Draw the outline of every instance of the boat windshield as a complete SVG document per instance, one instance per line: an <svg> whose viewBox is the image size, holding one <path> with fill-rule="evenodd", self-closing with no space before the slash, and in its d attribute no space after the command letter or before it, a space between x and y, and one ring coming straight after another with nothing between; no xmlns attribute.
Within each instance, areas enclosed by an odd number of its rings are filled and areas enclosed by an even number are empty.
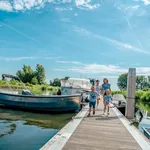
<svg viewBox="0 0 150 150"><path fill-rule="evenodd" d="M91 87L91 85L90 80L86 79L80 79L74 78L70 78L67 80L61 80L61 86L64 87L68 87L81 88L90 89Z"/></svg>

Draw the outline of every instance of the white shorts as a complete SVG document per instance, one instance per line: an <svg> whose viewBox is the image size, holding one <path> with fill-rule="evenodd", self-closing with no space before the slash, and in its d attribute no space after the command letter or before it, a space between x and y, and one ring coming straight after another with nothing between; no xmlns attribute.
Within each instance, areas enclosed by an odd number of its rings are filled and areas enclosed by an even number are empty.
<svg viewBox="0 0 150 150"><path fill-rule="evenodd" d="M97 96L97 100L100 100L100 96Z"/></svg>

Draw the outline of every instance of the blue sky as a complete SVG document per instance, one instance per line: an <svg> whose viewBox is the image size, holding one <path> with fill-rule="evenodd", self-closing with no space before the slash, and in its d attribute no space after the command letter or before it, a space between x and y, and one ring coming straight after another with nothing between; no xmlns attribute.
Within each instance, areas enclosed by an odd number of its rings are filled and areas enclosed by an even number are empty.
<svg viewBox="0 0 150 150"><path fill-rule="evenodd" d="M65 76L78 77L90 77L102 79L104 77L108 77L113 86L113 90L117 88L116 83L118 75L128 71L128 68L133 67L137 67L137 74L150 75L150 69L149 65L150 51L150 0L0 0L0 74L4 73L15 74L17 70L21 69L24 64L31 65L34 69L37 63L41 64L45 67L47 75L47 81L58 77L60 78Z"/></svg>

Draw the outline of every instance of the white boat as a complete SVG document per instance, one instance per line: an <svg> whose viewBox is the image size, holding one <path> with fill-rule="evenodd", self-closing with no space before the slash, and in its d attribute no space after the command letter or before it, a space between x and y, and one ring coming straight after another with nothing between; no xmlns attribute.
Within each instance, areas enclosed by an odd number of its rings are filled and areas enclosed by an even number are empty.
<svg viewBox="0 0 150 150"><path fill-rule="evenodd" d="M90 91L92 85L89 79L74 78L70 78L67 80L61 80L61 91L62 95L71 95L78 94L82 94L82 100L84 100L88 99L88 95L86 94L89 90Z"/></svg>

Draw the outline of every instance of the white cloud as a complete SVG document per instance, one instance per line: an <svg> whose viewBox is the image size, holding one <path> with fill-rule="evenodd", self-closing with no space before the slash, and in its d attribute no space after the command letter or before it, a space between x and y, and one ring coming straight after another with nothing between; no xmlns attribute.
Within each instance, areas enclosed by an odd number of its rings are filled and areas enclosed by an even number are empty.
<svg viewBox="0 0 150 150"><path fill-rule="evenodd" d="M137 6L132 6L133 9L135 9L139 8L139 5L135 5Z"/></svg>
<svg viewBox="0 0 150 150"><path fill-rule="evenodd" d="M149 5L150 4L150 0L141 0L143 1L145 5Z"/></svg>
<svg viewBox="0 0 150 150"><path fill-rule="evenodd" d="M82 74L108 74L106 75L110 77L108 78L117 78L117 75L124 73L127 73L128 72L128 68L124 68L120 66L112 65L96 64L97 63L93 64L87 64L79 63L82 65L78 66L76 63L75 66L70 67L70 68L63 66L65 68L56 68L53 70L58 71L70 71ZM150 67L137 67L136 69L137 75L150 75ZM67 62L67 61L63 63L69 63L69 61ZM102 77L103 77L103 75L99 75ZM111 75L108 75L109 74Z"/></svg>
<svg viewBox="0 0 150 150"><path fill-rule="evenodd" d="M97 76L97 78L106 78L111 79L109 78L114 79L118 79L118 76L113 76L106 75L102 76Z"/></svg>
<svg viewBox="0 0 150 150"><path fill-rule="evenodd" d="M9 0L7 1L1 1L0 4L0 10L11 11L21 11L33 8L33 7L36 8L40 7L41 8L44 4L45 3L49 1L47 0L11 0L13 1Z"/></svg>
<svg viewBox="0 0 150 150"><path fill-rule="evenodd" d="M61 7L56 7L55 10L60 11L67 11L69 9Z"/></svg>
<svg viewBox="0 0 150 150"><path fill-rule="evenodd" d="M61 56L57 56L59 57L48 57L44 58L49 60L56 59L54 60L61 58Z"/></svg>
<svg viewBox="0 0 150 150"><path fill-rule="evenodd" d="M89 4L93 1L90 0L76 0L76 5L78 8L85 9L95 9L99 7L100 5L100 3L94 4L93 5Z"/></svg>
<svg viewBox="0 0 150 150"><path fill-rule="evenodd" d="M78 16L77 12L76 14L75 12L74 16Z"/></svg>
<svg viewBox="0 0 150 150"><path fill-rule="evenodd" d="M60 21L65 22L71 23L72 21L68 18L61 18Z"/></svg>
<svg viewBox="0 0 150 150"><path fill-rule="evenodd" d="M55 62L63 64L72 64L79 65L83 63L76 61L62 61L58 60Z"/></svg>
<svg viewBox="0 0 150 150"><path fill-rule="evenodd" d="M52 69L55 71L61 71L59 72L63 71L67 71L63 69L58 69L60 68L56 69Z"/></svg>
<svg viewBox="0 0 150 150"><path fill-rule="evenodd" d="M35 60L39 59L50 60L55 60L61 58L61 56L55 57L38 57L31 56L27 57L0 57L0 60L7 61L16 61L29 60Z"/></svg>
<svg viewBox="0 0 150 150"><path fill-rule="evenodd" d="M46 3L47 5L48 3L57 4L67 4L72 3L72 0L57 0L59 1L55 0L4 0L0 1L0 10L12 12L10 11L23 11L31 9L39 9L44 7ZM83 9L87 9L87 10L91 9L95 9L99 7L100 6L100 2L93 4L89 4L93 1L89 0L75 0L75 6L78 8ZM62 8L56 7L55 9L59 11L73 10L71 9L73 8L68 7L70 8L60 7Z"/></svg>
<svg viewBox="0 0 150 150"><path fill-rule="evenodd" d="M69 70L75 72L86 74L92 74L107 73L122 73L127 72L127 69L124 69L118 66L113 65L109 65L93 64L88 64L84 65L80 67L73 67L67 70Z"/></svg>
<svg viewBox="0 0 150 150"><path fill-rule="evenodd" d="M37 59L37 57L0 57L0 60L9 61L15 61L26 60L30 60Z"/></svg>
<svg viewBox="0 0 150 150"><path fill-rule="evenodd" d="M0 10L8 11L9 12L13 11L11 4L7 1L0 1Z"/></svg>
<svg viewBox="0 0 150 150"><path fill-rule="evenodd" d="M73 29L76 33L77 32L85 36L88 36L96 38L101 40L107 43L108 44L110 44L116 47L117 48L122 48L124 49L133 51L146 54L150 54L150 52L144 50L134 46L127 43L122 42L117 40L106 37L96 34L93 33L83 28L80 28L76 26L75 25Z"/></svg>
<svg viewBox="0 0 150 150"><path fill-rule="evenodd" d="M150 67L139 67L135 70L137 70L137 74L144 75L150 75Z"/></svg>

